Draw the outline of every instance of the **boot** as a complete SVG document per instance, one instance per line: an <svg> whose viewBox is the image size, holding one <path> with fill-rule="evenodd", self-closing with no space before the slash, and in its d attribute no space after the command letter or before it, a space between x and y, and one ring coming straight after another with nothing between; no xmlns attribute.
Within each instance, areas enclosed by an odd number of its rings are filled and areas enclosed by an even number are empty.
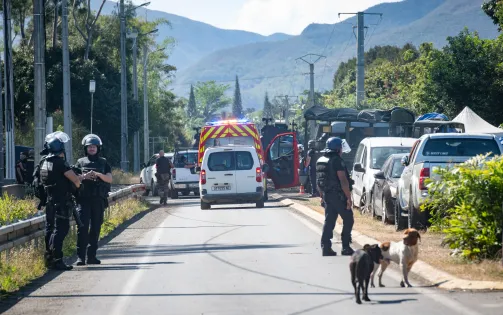
<svg viewBox="0 0 503 315"><path fill-rule="evenodd" d="M79 257L76 263L77 266L82 266L86 265L85 261L86 260Z"/></svg>
<svg viewBox="0 0 503 315"><path fill-rule="evenodd" d="M101 264L101 261L95 257L91 257L93 258L88 258L87 260L87 264L90 265L97 265Z"/></svg>
<svg viewBox="0 0 503 315"><path fill-rule="evenodd" d="M322 251L322 256L337 256L337 254L332 248L328 247L329 248L323 248Z"/></svg>
<svg viewBox="0 0 503 315"><path fill-rule="evenodd" d="M73 269L73 266L69 265L66 265L61 258L59 259L54 260L54 262L51 269L54 270L64 271L68 271Z"/></svg>
<svg viewBox="0 0 503 315"><path fill-rule="evenodd" d="M343 247L342 252L341 250L341 255L345 256L349 256L353 255L354 251L350 246L346 246L348 247Z"/></svg>

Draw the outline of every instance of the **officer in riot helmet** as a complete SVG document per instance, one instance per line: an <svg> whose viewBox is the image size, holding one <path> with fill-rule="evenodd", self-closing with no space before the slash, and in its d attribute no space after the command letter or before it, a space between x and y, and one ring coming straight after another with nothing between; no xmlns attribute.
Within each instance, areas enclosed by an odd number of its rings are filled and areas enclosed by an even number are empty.
<svg viewBox="0 0 503 315"><path fill-rule="evenodd" d="M350 177L344 161L341 157L342 153L349 153L351 149L345 140L336 137L332 137L327 140L323 156L319 158L316 164L316 168L318 180L317 183L320 190L323 203L325 207L325 219L321 241L322 252L323 256L336 256L336 252L331 248L332 244L331 241L337 218L340 215L343 221L342 240L342 255L352 255L354 251L350 246L351 233L354 222L352 207L352 198L351 194L352 188L352 181Z"/></svg>
<svg viewBox="0 0 503 315"><path fill-rule="evenodd" d="M308 148L307 157L305 163L305 168L306 166L309 170L309 175L311 186L311 197L318 197L319 193L317 189L316 180L316 158L315 141L313 140L309 140L308 143Z"/></svg>
<svg viewBox="0 0 503 315"><path fill-rule="evenodd" d="M69 231L70 224L73 208L72 192L80 188L81 183L78 177L74 172L66 161L65 150L65 143L69 141L69 137L66 133L60 132L55 132L47 136L45 146L47 154L41 161L39 170L37 170L37 179L43 187L46 195L45 209L46 213L46 230L45 243L46 247L45 258L46 266L51 269L60 270L71 270L72 266L66 265L63 261L63 241Z"/></svg>
<svg viewBox="0 0 503 315"><path fill-rule="evenodd" d="M77 247L77 256L78 254L77 266L82 266L86 264L99 264L102 262L96 257L100 232L104 217L105 210L108 206L108 194L110 191L112 180L111 168L106 159L100 156L102 145L101 139L96 134L88 134L82 140L82 144L85 156L79 159L75 166L79 171L83 186L79 195L79 205L80 203L79 215L83 225L78 228Z"/></svg>

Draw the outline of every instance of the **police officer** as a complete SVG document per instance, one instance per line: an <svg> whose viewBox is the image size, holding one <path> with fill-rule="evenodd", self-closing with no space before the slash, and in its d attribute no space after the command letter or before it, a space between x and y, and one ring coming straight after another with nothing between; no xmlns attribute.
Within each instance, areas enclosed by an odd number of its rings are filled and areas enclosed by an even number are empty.
<svg viewBox="0 0 503 315"><path fill-rule="evenodd" d="M171 162L169 158L164 155L164 150L159 150L159 156L156 160L156 173L155 175L157 179L158 186L160 198L160 204L167 204L167 200L169 189L169 181L171 174L171 168L173 168L173 164ZM175 195L178 192L174 191Z"/></svg>
<svg viewBox="0 0 503 315"><path fill-rule="evenodd" d="M309 174L311 186L311 197L318 197L319 193L317 189L316 172L316 158L315 141L311 139L308 143L308 149L309 149L307 153L306 165L305 166L309 168Z"/></svg>
<svg viewBox="0 0 503 315"><path fill-rule="evenodd" d="M343 152L347 152L351 151L349 145L344 141L337 137L332 137L327 140L324 155L316 162L316 167L318 178L318 185L322 195L322 199L325 206L325 219L321 241L322 252L323 256L336 256L336 252L331 248L332 244L331 241L337 218L340 215L343 221L342 240L342 255L352 255L354 251L350 246L351 233L354 222L351 193L352 187L351 181L349 173L341 156Z"/></svg>
<svg viewBox="0 0 503 315"><path fill-rule="evenodd" d="M75 174L66 161L64 144L70 139L66 133L60 132L55 132L46 137L46 147L48 154L41 162L40 171L40 182L44 186L47 197L45 208L46 212L46 234L45 238L46 250L45 256L46 264L50 269L61 270L71 270L72 266L67 265L62 261L63 255L62 249L64 239L68 233L73 209L72 192L75 188L79 189L81 183L77 175Z"/></svg>
<svg viewBox="0 0 503 315"><path fill-rule="evenodd" d="M80 176L83 186L79 194L79 202L80 206L79 213L80 218L83 224L78 228L77 247L77 254L78 256L77 265L82 266L86 264L101 264L100 260L96 258L99 237L105 210L108 206L108 195L112 181L111 167L104 158L99 155L103 144L101 140L96 134L87 134L82 141L82 145L86 156L78 160L75 167L80 169Z"/></svg>

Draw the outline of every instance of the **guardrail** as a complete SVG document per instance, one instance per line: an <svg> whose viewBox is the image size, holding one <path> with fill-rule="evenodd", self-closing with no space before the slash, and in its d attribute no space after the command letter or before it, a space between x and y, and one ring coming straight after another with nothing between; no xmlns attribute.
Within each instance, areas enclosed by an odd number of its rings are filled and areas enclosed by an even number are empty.
<svg viewBox="0 0 503 315"><path fill-rule="evenodd" d="M45 214L40 214L40 215L8 225L0 227L0 253L6 251L7 256L8 258L8 251L13 248L27 243L33 240L38 241L39 238L45 235ZM145 191L145 184L136 184L116 191L109 194L108 200L110 206L122 200L137 196L141 192ZM72 230L75 225L74 219L71 222ZM109 215L107 208L105 215Z"/></svg>

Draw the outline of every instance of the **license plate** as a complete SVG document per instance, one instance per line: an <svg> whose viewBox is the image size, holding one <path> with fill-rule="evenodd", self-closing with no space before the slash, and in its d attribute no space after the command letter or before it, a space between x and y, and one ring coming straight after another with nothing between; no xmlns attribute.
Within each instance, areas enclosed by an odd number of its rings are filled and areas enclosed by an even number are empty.
<svg viewBox="0 0 503 315"><path fill-rule="evenodd" d="M197 188L200 186L197 184L190 184L189 187L192 188Z"/></svg>
<svg viewBox="0 0 503 315"><path fill-rule="evenodd" d="M212 190L215 191L222 191L231 190L231 186L212 186Z"/></svg>

